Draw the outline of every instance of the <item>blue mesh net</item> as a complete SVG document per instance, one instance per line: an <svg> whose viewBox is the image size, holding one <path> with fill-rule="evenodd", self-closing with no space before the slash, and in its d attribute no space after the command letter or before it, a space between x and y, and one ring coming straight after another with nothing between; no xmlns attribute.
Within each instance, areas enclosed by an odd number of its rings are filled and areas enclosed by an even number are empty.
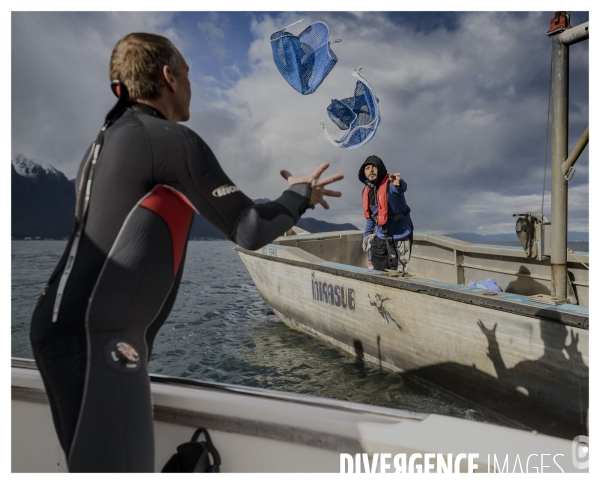
<svg viewBox="0 0 600 484"><path fill-rule="evenodd" d="M313 93L336 64L338 59L330 47L328 26L322 22L315 22L297 36L285 31L289 26L272 34L270 38L275 64L283 77L294 89L304 95ZM342 39L336 39L331 43L340 41Z"/></svg>
<svg viewBox="0 0 600 484"><path fill-rule="evenodd" d="M340 100L334 99L327 109L329 118L342 130L346 131L340 139L334 141L326 131L325 121L321 121L319 125L323 133L330 142L336 146L347 149L356 148L368 142L374 135L381 120L378 104L379 102L372 87L360 73L360 68L351 74L358 79L353 97Z"/></svg>

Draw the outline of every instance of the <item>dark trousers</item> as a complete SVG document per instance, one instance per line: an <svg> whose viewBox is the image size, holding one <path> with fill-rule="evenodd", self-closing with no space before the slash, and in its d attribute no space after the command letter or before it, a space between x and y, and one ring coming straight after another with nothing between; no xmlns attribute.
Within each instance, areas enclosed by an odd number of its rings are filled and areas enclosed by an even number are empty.
<svg viewBox="0 0 600 484"><path fill-rule="evenodd" d="M371 262L375 270L385 271L385 269L398 270L406 273L411 251L413 238L412 233L405 238L396 240L388 239L390 249L395 252L395 256L391 265L389 259L387 246L385 240L381 239L377 236L373 237L371 244ZM399 261L402 267L397 266Z"/></svg>

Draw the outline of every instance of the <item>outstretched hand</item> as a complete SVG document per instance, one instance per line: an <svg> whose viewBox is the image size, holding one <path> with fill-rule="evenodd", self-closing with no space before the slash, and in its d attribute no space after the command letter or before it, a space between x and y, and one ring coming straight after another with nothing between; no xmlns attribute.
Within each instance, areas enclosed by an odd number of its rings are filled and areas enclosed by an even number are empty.
<svg viewBox="0 0 600 484"><path fill-rule="evenodd" d="M322 205L325 209L329 209L329 206L327 202L324 198L326 196L337 197L341 197L341 192L329 190L324 187L345 177L341 172L327 177L322 180L318 180L325 170L329 167L329 163L323 163L314 170L312 174L304 177L296 177L286 170L281 170L280 174L287 180L289 186L299 183L309 183L311 187L310 204L314 206L318 204Z"/></svg>
<svg viewBox="0 0 600 484"><path fill-rule="evenodd" d="M401 173L397 173L393 174L390 174L389 180L392 182L394 186L399 187L401 183Z"/></svg>

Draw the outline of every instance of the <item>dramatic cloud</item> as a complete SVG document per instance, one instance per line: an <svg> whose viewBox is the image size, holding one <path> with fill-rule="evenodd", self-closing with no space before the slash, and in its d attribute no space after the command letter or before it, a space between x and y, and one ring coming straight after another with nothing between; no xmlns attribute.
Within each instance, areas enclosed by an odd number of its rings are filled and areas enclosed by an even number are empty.
<svg viewBox="0 0 600 484"><path fill-rule="evenodd" d="M98 133L105 115L115 102L110 86L108 68L110 55L117 41L131 31L146 31L166 35L175 42L183 43L171 26L172 14L46 12L12 12L12 154L21 153L52 165L70 177L74 177L85 150Z"/></svg>
<svg viewBox="0 0 600 484"><path fill-rule="evenodd" d="M329 212L319 208L309 215L335 222L351 222L362 228L363 222L357 169L369 154L378 154L392 172L400 171L409 185L407 196L417 231L500 233L514 230L513 213L541 210L545 161L551 43L545 34L553 14L485 12L467 13L372 12L268 13L239 15L223 13L202 15L182 29L184 14L154 13L26 13L12 13L12 150L54 165L72 178L81 157L114 100L108 89L108 58L116 41L128 31L149 31L166 35L182 50L191 67L193 88L191 127L207 141L232 179L250 196L276 198L287 185L278 172L286 168L296 175L306 175L324 160L332 164L327 173L343 172L346 178L338 184L344 197L333 201ZM295 35L316 20L327 22L332 38L344 39L332 46L340 61L314 94L302 97L285 82L274 65L269 38L272 33L302 18L304 22L290 28ZM324 119L331 134L341 133L327 117L326 109L331 100L352 96L356 81L350 73L362 65L362 73L373 86L380 100L382 122L374 139L359 149L344 150L331 145L320 132L317 122ZM588 124L588 43L571 46L570 150ZM569 230L588 230L588 149L576 164L577 171L570 183ZM548 150L544 214L550 213L550 154ZM572 25L587 21L587 15L572 13ZM245 21L244 42L240 42L240 23Z"/></svg>
<svg viewBox="0 0 600 484"><path fill-rule="evenodd" d="M408 197L418 229L430 231L471 231L475 226L480 233L509 232L514 229L513 205L521 211L541 209L546 138L550 45L546 34L548 14L473 13L453 17L452 28L417 29L386 14L284 14L278 17L257 16L252 28L255 39L249 50L252 72L223 93L219 107L232 113L239 128L215 142L215 150L227 170L253 196L276 196L279 186L277 176L279 169L300 166L308 168L323 160L331 162L331 171L343 171L347 178L340 184L345 197L327 214L332 221L349 221L362 226L357 169L368 154L378 154L392 171L401 171L409 185ZM340 61L315 94L302 97L284 82L273 64L269 34L303 17L306 21L290 29L296 34L317 18L329 24L332 38L341 37L344 42L332 45ZM342 150L329 144L318 131L317 120L326 119L326 107L332 99L352 96L355 80L349 74L359 66L378 93L383 120L375 139L357 150ZM572 146L587 124L587 45L580 44L572 48L571 141ZM587 230L587 214L570 206L569 230ZM587 187L587 150L578 162L578 172L570 187ZM550 199L548 170L545 203L548 214ZM337 131L328 120L328 130Z"/></svg>

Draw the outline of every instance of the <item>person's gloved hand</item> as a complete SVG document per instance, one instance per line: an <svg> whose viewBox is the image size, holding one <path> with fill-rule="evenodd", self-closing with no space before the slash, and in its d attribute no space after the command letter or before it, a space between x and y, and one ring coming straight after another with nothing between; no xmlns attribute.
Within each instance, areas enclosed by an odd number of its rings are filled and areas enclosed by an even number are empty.
<svg viewBox="0 0 600 484"><path fill-rule="evenodd" d="M375 235L374 234L370 234L363 239L362 247L365 252L367 252L369 251L371 247L372 241ZM369 256L370 258L370 254L368 254Z"/></svg>

